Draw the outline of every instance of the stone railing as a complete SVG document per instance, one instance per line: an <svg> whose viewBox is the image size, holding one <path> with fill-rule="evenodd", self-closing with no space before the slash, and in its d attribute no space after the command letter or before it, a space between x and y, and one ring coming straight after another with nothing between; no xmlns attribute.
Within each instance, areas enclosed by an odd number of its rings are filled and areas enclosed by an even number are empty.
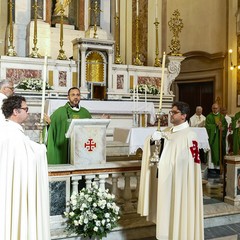
<svg viewBox="0 0 240 240"><path fill-rule="evenodd" d="M78 168L72 165L49 165L50 211L50 226L52 239L58 239L66 237L66 232L64 232L65 224L64 225L65 220L63 217L63 213L66 208L66 204L70 197L73 191L78 191L83 187L90 188L93 182L97 182L102 189L109 189L116 197L116 202L118 206L120 206L122 214L127 214L136 213L138 195L140 176L141 161L136 160L132 161L124 161L108 162L104 164L89 166L86 168Z"/></svg>

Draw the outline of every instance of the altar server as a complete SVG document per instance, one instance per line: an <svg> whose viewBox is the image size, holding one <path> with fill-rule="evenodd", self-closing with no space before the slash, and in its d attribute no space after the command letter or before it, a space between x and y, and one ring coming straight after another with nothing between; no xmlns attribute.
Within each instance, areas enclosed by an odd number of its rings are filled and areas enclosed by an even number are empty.
<svg viewBox="0 0 240 240"><path fill-rule="evenodd" d="M150 138L147 139L143 155L139 193L138 212L143 216L147 216L147 219L156 223L156 239L181 240L191 239L200 240L204 239L203 210L202 180L197 138L195 132L190 128L186 119L189 112L189 105L183 102L174 102L170 114L170 120L174 127L168 128L161 134L153 134L154 137L164 138L164 146L160 158L156 175L156 168L150 166L150 154L149 144Z"/></svg>
<svg viewBox="0 0 240 240"><path fill-rule="evenodd" d="M46 154L46 149L45 145L35 143L26 136L21 125L28 117L28 109L25 98L21 96L11 96L3 101L2 110L6 119L0 126L0 187L1 191L0 204L1 208L0 219L0 239L9 240L50 240L49 219L49 203L48 172Z"/></svg>

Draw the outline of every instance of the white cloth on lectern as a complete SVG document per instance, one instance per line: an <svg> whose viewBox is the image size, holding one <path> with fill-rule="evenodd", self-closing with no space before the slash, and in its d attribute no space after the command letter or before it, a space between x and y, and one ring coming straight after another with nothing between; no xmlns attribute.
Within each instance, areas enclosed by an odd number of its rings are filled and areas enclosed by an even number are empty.
<svg viewBox="0 0 240 240"><path fill-rule="evenodd" d="M139 191L139 195L138 212L142 215L147 216L150 220L151 216L150 209L155 209L156 215L156 239L175 239L182 240L189 239L200 240L204 239L203 214L203 202L202 187L201 168L198 154L196 153L197 149L196 145L197 139L195 132L190 128L187 122L183 123L183 124L173 127L171 132L169 128L164 141L164 146L158 167L157 190L155 194L152 189L151 183L149 163L149 150L144 148L143 155ZM156 204L152 205L152 197ZM141 195L146 194L146 196Z"/></svg>
<svg viewBox="0 0 240 240"><path fill-rule="evenodd" d="M44 145L33 142L25 135L21 126L13 121L5 121L0 126L0 187L1 191L0 204L1 208L0 221L0 239L9 240L50 240L49 217L49 198L48 175L48 169L46 155L46 149Z"/></svg>

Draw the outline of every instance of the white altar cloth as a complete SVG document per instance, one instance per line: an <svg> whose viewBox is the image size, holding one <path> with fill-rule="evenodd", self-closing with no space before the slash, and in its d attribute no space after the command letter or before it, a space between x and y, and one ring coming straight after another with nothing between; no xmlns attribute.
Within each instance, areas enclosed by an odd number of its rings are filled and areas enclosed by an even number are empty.
<svg viewBox="0 0 240 240"><path fill-rule="evenodd" d="M143 149L144 143L145 140L148 136L153 134L153 132L157 130L157 127L150 127L146 128L135 128L127 129L115 128L114 133L114 140L116 141L120 141L124 142L129 143L129 154L135 154L138 148L139 148ZM208 136L207 132L205 128L197 128L193 127L191 128L195 131L198 138L198 142L199 148L201 148L205 150L206 151L210 150L210 146L208 140ZM165 127L161 128L164 129Z"/></svg>
<svg viewBox="0 0 240 240"><path fill-rule="evenodd" d="M146 113L150 115L150 123L153 124L155 123L155 111L153 102L140 102L134 106L134 103L131 101L104 101L84 100L80 100L80 105L86 108L90 113L94 114L133 114L134 108L135 106L135 110L140 114L142 114ZM61 106L65 105L66 101L68 100L50 99L48 103L48 114L51 115L55 110Z"/></svg>

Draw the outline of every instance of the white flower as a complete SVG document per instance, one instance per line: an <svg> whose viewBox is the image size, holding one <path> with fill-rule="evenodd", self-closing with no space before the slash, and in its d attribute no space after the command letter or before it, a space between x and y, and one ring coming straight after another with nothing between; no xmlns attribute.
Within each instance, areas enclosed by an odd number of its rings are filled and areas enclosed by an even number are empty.
<svg viewBox="0 0 240 240"><path fill-rule="evenodd" d="M95 219L97 219L97 215L95 214L93 214L92 218Z"/></svg>
<svg viewBox="0 0 240 240"><path fill-rule="evenodd" d="M69 216L73 217L71 216L74 216L74 212L71 212L70 211Z"/></svg>
<svg viewBox="0 0 240 240"><path fill-rule="evenodd" d="M96 233L98 231L98 227L95 226L93 229Z"/></svg>
<svg viewBox="0 0 240 240"><path fill-rule="evenodd" d="M109 213L105 213L104 217L105 216L107 218L111 217L110 216L110 214Z"/></svg>

